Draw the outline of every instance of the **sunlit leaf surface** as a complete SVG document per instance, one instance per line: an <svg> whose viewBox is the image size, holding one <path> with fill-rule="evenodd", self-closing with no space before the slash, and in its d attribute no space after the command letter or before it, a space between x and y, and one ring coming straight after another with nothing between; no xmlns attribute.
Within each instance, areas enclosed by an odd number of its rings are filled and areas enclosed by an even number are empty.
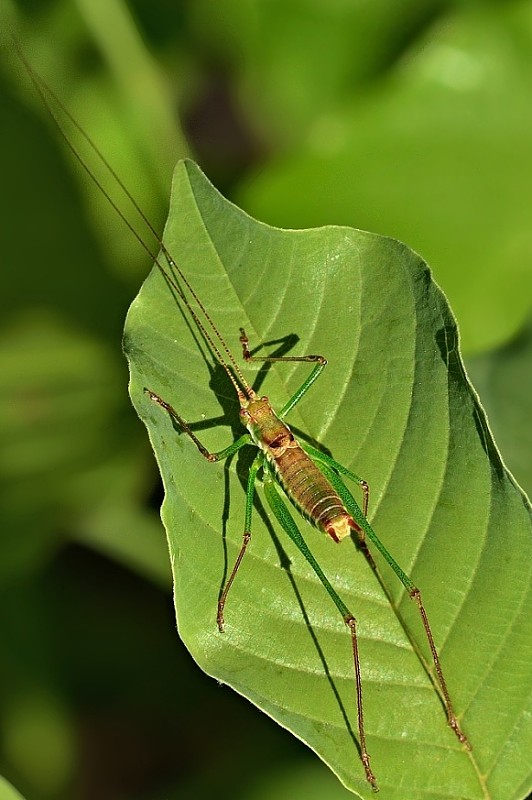
<svg viewBox="0 0 532 800"><path fill-rule="evenodd" d="M454 319L423 261L401 243L357 230L335 227L301 231L278 230L258 223L224 200L191 162L182 162L176 170L172 206L164 239L237 357L239 326L245 326L253 346L295 336L289 355L320 352L330 360L326 371L290 417L293 428L370 482L370 520L381 539L422 590L456 710L474 748L468 754L447 726L442 704L431 679L430 659L415 607L386 565L378 563L395 609L360 554L348 540L337 546L298 517L300 527L325 572L358 619L368 745L382 798L435 800L439 798L522 798L530 788L532 607L530 602L531 530L529 505L501 464L482 410L462 368ZM165 485L163 513L173 569L179 634L201 668L245 696L314 749L347 786L364 798L372 795L358 757L354 687L349 635L338 612L302 557L273 520L258 489L253 522L253 539L226 605L226 633L216 631L216 606L219 593L238 550L243 532L246 471L254 452L250 447L229 463L206 463L188 437L176 433L168 416L142 392L148 386L173 405L212 451L222 448L242 432L232 386L174 300L160 273L155 268L130 309L124 343L131 367L131 396L153 443ZM279 408L308 375L308 365L280 364L262 372L247 370L249 380Z"/></svg>

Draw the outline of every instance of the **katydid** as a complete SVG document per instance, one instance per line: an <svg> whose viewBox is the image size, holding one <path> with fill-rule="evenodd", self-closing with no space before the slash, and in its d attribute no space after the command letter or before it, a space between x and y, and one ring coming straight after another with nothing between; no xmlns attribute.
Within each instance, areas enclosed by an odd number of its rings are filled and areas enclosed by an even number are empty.
<svg viewBox="0 0 532 800"><path fill-rule="evenodd" d="M274 517L310 565L343 619L350 636L354 677L359 753L367 781L377 791L377 781L371 762L366 740L357 620L330 582L302 536L286 501L309 523L337 543L354 536L369 565L377 572L368 544L374 545L399 579L417 607L432 656L437 681L449 724L464 747L470 749L469 741L461 728L453 707L420 591L387 550L368 521L369 487L366 481L317 448L296 438L284 420L317 381L328 363L323 355L281 356L252 356L246 331L240 328L243 362L303 362L311 365L310 374L277 414L267 397L258 395L247 380L215 322L186 276L128 190L96 146L49 88L21 56L31 79L71 151L153 261L184 314L195 327L232 385L240 404L240 421L246 431L221 451L210 453L172 404L148 387L144 390L149 397L170 419L172 426L191 439L202 456L211 463L225 460L247 446L255 446L258 451L249 469L246 494L242 544L218 600L216 618L213 623L223 635L229 596L246 552L251 543L256 484L262 482L266 500ZM139 214L160 247L160 255L155 254L93 174L64 131L55 111L56 105L82 135ZM345 479L358 486L362 496L360 506L344 483Z"/></svg>

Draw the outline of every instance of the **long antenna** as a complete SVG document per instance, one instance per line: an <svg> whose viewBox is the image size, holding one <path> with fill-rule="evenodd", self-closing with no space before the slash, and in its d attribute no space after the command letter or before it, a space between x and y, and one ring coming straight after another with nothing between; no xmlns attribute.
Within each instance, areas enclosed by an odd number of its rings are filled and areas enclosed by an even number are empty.
<svg viewBox="0 0 532 800"><path fill-rule="evenodd" d="M29 76L31 81L67 146L81 166L135 238L157 267L168 284L178 295L206 340L219 363L224 368L240 399L250 398L254 395L239 366L214 322L188 279L171 255L154 226L147 217L126 185L96 144L41 76L37 74L26 58L18 42L14 40L15 49ZM81 135L120 188L158 243L172 273L171 275L161 263L159 258L139 234L121 209L91 169L83 157L77 150L64 129L54 108L54 103ZM212 332L212 336L201 320L186 296L179 281L185 286L199 308ZM224 358L221 351L228 357L231 367ZM214 338L218 341L220 347L215 343ZM175 277L177 273L179 282Z"/></svg>

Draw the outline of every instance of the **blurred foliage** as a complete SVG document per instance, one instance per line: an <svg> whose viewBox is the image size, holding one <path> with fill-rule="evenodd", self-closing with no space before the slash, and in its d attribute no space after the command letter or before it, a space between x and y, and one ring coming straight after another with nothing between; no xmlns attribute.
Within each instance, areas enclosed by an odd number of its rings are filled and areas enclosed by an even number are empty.
<svg viewBox="0 0 532 800"><path fill-rule="evenodd" d="M532 427L531 423L532 400L532 318L516 336L512 337L508 342L490 352L470 359L468 363L469 375L479 393L492 425L492 431L507 464L529 495L532 491Z"/></svg>
<svg viewBox="0 0 532 800"><path fill-rule="evenodd" d="M400 237L427 257L457 314L466 350L506 462L526 490L531 491L530 451L522 429L530 430L531 337L524 326L531 294L532 0L255 0L156 0L152 2L107 0L1 0L0 31L17 35L28 58L108 155L156 226L164 221L173 163L190 152L223 192L266 221L287 226L345 223ZM0 661L0 771L27 796L39 799L259 797L273 761L290 784L290 797L309 796L307 782L291 779L289 769L305 770L315 759L298 743L199 672L175 637L166 544L157 511L160 492L146 436L128 403L126 366L119 345L126 310L150 262L75 164L44 113L7 39L0 48L0 135L2 291L0 295L0 465L2 657ZM282 796L278 781L271 795Z"/></svg>

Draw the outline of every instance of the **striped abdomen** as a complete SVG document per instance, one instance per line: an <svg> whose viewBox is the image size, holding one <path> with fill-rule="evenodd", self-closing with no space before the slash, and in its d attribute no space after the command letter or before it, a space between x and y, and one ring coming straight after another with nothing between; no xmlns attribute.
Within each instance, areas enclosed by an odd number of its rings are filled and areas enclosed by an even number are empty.
<svg viewBox="0 0 532 800"><path fill-rule="evenodd" d="M337 541L360 529L346 510L338 494L325 476L300 446L290 430L273 411L266 397L254 400L240 413L255 442L265 454L286 494L302 514L314 525Z"/></svg>

